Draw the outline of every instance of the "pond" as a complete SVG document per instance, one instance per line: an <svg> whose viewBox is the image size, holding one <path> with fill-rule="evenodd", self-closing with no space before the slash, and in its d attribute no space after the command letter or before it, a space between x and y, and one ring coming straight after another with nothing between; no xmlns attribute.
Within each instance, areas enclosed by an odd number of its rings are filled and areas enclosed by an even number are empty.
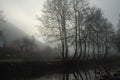
<svg viewBox="0 0 120 80"><path fill-rule="evenodd" d="M95 65L91 64L91 66L88 62L87 64L81 62L81 64L79 64L75 62L61 62L53 63L37 62L25 62L23 63L9 62L4 63L6 62L2 63L0 63L0 70L1 76L0 74L1 79L10 80L120 80L120 66L115 66L107 65L106 63L106 66L100 65Z"/></svg>

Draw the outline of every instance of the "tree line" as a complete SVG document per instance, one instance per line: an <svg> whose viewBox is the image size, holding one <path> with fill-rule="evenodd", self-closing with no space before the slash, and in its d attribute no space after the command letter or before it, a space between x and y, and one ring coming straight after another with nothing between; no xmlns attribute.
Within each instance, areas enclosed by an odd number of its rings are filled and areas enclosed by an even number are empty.
<svg viewBox="0 0 120 80"><path fill-rule="evenodd" d="M94 59L98 59L101 57L107 58L108 55L112 47L119 49L117 50L120 50L120 45L119 47L120 41L119 35L120 25L120 20L118 23L118 28L116 32L111 22L110 23L106 17L105 19L105 17L102 10L100 8L92 7L90 6L88 1L86 0L47 0L44 5L42 12L43 13L41 17L38 17L38 21L39 20L41 24L38 28L39 31L41 36L46 38L48 42L50 42L51 45L50 46L54 44L55 47L60 48L57 50L61 50L58 52L61 53L63 60L66 60L70 58L75 59L79 59L86 60L90 58L91 56L91 54ZM32 40L32 41L26 38L22 38L24 39L18 40L20 39L13 41L14 48L15 48L21 51L27 51L33 48L34 46L34 40ZM3 13L4 12L0 11L0 23L1 25L4 21L5 22ZM72 53L72 56L69 54ZM2 29L1 32L2 34Z"/></svg>
<svg viewBox="0 0 120 80"><path fill-rule="evenodd" d="M118 28L118 33L115 32L115 29L110 21L106 18L105 17L102 10L99 8L90 6L88 1L86 0L46 0L42 12L42 16L37 18L41 24L42 25L38 26L38 30L40 31L40 35L46 39L48 39L46 40L52 44L49 45L53 45L54 43L54 47L58 47L60 48L60 52L63 59L63 60L67 60L71 57L70 54L70 53L74 54L72 56L73 61L75 59L85 60L90 59L91 54L92 55L94 59L98 59L101 57L106 59L109 53L114 46L115 45L118 49L119 45L118 43L120 42L118 38L120 33ZM115 39L116 37L117 39L117 40Z"/></svg>

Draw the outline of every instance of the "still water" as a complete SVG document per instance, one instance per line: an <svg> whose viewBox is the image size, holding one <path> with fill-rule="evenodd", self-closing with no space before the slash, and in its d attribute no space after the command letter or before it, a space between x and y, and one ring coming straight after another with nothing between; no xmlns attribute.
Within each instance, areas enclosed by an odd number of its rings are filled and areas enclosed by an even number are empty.
<svg viewBox="0 0 120 80"><path fill-rule="evenodd" d="M41 63L41 65L38 61L38 63L0 63L0 70L1 76L0 74L1 80L120 80L120 64L119 66L115 66L115 67L110 65L106 66L100 66L85 64L84 65L82 64L77 65L75 62L71 64L71 62L63 63L51 64L45 63Z"/></svg>
<svg viewBox="0 0 120 80"><path fill-rule="evenodd" d="M47 74L37 77L31 78L33 77L29 78L21 78L17 79L19 78L13 79L11 80L94 80L95 79L95 75L93 70L89 70L91 71L82 72L84 71L80 72L66 73L62 72L64 73L53 73Z"/></svg>
<svg viewBox="0 0 120 80"><path fill-rule="evenodd" d="M82 73L75 73L77 72L73 73L69 73L57 74L52 74L43 76L43 77L32 79L30 80L94 80L94 75L93 71L89 71L91 72L89 74L81 72Z"/></svg>

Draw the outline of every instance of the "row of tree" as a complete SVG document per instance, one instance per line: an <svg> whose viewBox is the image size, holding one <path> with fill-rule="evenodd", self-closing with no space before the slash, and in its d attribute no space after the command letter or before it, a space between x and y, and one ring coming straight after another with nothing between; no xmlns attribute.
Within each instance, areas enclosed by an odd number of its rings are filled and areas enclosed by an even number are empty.
<svg viewBox="0 0 120 80"><path fill-rule="evenodd" d="M106 58L113 44L113 35L115 34L113 26L104 16L102 10L99 8L94 7L90 7L89 2L86 0L47 0L44 5L43 12L42 16L37 19L42 23L38 28L41 34L42 32L42 38L43 36L48 40L46 41L50 41L53 45L54 42L56 47L56 45L60 47L60 52L62 56L63 59L66 60L69 58L69 53L72 53L73 54L72 59L81 59L85 60L91 57L89 56L92 55L94 59L98 59L101 57L102 57Z"/></svg>
<svg viewBox="0 0 120 80"><path fill-rule="evenodd" d="M114 46L111 45L115 45L118 49L120 48L119 43L120 45L120 40L119 35L120 35L119 31L120 29L115 33L113 26L104 16L102 10L99 8L94 7L90 7L89 2L86 0L47 0L44 5L43 11L43 15L42 16L38 18L42 24L38 28L42 37L44 37L53 44L54 43L56 44L53 46L56 46L60 48L60 52L62 56L62 58L67 60L70 56L70 53L72 53L72 59L88 59L92 55L94 59L99 59L99 57L104 57L105 59L110 51L110 48ZM23 51L27 51L31 50L34 46L34 40L32 40L32 41L26 38L22 38L24 39L18 40L20 39L13 41L12 47L16 48L18 50ZM1 10L0 13L0 24L5 21ZM119 20L118 29L119 27L120 23L120 21Z"/></svg>

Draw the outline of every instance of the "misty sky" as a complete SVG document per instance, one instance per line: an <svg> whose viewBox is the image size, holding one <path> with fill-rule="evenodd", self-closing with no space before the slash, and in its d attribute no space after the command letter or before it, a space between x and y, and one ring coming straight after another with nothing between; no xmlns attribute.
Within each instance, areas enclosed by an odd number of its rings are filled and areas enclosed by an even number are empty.
<svg viewBox="0 0 120 80"><path fill-rule="evenodd" d="M37 31L36 27L35 26L37 25L38 21L36 20L36 16L40 16L42 7L45 0L0 0L0 9L4 11L4 13L6 16L6 20L10 22L15 25L15 26L19 28L25 32L31 35L35 34ZM95 6L100 8L104 11L104 15L115 25L116 25L118 18L118 16L120 12L120 0L91 0L90 3Z"/></svg>

